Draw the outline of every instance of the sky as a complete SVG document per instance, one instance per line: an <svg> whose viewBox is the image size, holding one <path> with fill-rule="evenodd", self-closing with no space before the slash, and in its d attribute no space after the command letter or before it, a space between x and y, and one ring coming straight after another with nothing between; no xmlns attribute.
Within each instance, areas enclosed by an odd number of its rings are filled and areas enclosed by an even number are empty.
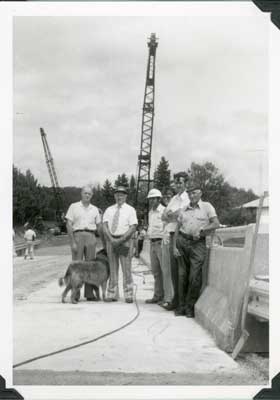
<svg viewBox="0 0 280 400"><path fill-rule="evenodd" d="M107 178L114 182L118 174L125 172L128 176L136 173L138 155L140 151L141 124L148 53L147 40L151 33L155 32L158 38L155 80L155 112L153 137L152 170L156 167L162 155L168 160L172 173L188 169L191 162L202 163L209 161L217 166L230 184L247 189L251 188L257 193L267 188L268 112L268 54L269 48L267 19L253 17L107 17L14 17L14 114L13 129L14 133L13 154L14 165L24 172L29 168L42 185L51 186L47 169L39 129L44 128L54 161L60 186L81 186L87 183L103 183Z"/></svg>

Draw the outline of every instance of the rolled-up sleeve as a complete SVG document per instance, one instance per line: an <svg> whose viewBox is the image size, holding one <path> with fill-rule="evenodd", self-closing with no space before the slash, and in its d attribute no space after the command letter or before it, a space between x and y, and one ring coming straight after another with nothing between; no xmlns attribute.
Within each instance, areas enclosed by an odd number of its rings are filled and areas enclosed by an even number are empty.
<svg viewBox="0 0 280 400"><path fill-rule="evenodd" d="M103 223L108 222L109 222L109 212L108 208L107 208L104 213L103 218Z"/></svg>
<svg viewBox="0 0 280 400"><path fill-rule="evenodd" d="M99 211L97 210L95 221L96 225L97 224L101 223L101 217Z"/></svg>
<svg viewBox="0 0 280 400"><path fill-rule="evenodd" d="M136 225L138 224L138 221L135 209L132 208L130 213L129 216L129 226Z"/></svg>
<svg viewBox="0 0 280 400"><path fill-rule="evenodd" d="M70 221L73 222L74 217L73 212L73 205L71 204L66 214L65 218Z"/></svg>
<svg viewBox="0 0 280 400"><path fill-rule="evenodd" d="M209 219L212 218L217 217L217 214L215 209L209 202L207 205L207 214Z"/></svg>

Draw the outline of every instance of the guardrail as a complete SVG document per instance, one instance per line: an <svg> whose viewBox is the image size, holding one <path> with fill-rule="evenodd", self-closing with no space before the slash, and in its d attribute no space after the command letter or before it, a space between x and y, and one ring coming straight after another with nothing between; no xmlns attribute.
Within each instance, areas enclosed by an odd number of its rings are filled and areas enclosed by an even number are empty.
<svg viewBox="0 0 280 400"><path fill-rule="evenodd" d="M23 239L22 239L15 242L14 247L15 253L16 251L17 256L23 255L25 251L26 247L26 241ZM35 240L33 243L35 248L39 246L41 242L40 240Z"/></svg>

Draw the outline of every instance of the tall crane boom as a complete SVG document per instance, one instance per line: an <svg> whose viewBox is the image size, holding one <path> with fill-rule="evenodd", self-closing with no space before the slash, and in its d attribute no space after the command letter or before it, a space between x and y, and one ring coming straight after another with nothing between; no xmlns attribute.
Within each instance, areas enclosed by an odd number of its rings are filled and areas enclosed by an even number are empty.
<svg viewBox="0 0 280 400"><path fill-rule="evenodd" d="M57 221L60 225L60 227L63 227L63 220L62 216L63 206L64 200L63 202L63 197L61 189L59 186L56 172L55 170L53 158L47 141L46 134L43 129L44 128L40 128L40 132L44 150L46 161L47 166L51 181L52 187L54 194L56 205L56 217Z"/></svg>
<svg viewBox="0 0 280 400"><path fill-rule="evenodd" d="M140 153L138 157L138 172L137 179L136 200L135 202L137 206L139 197L139 193L142 188L147 194L150 188L151 178L150 176L151 168L152 141L154 118L154 105L155 83L155 65L156 51L158 44L156 34L152 33L149 39L148 44L149 51L146 75L146 79L143 108L142 120Z"/></svg>

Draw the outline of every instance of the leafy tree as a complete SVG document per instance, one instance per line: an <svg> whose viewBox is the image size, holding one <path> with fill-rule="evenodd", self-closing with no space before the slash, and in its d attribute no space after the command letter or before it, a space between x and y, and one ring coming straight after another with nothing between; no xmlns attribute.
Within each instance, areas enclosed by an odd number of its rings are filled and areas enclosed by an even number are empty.
<svg viewBox="0 0 280 400"><path fill-rule="evenodd" d="M101 190L102 194L102 203L101 207L103 211L108 207L113 204L114 204L115 200L114 199L114 191L113 187L111 183L107 178Z"/></svg>
<svg viewBox="0 0 280 400"><path fill-rule="evenodd" d="M95 187L93 187L93 192L92 203L97 207L103 209L103 199L102 190L100 184L99 184Z"/></svg>
<svg viewBox="0 0 280 400"><path fill-rule="evenodd" d="M201 189L203 193L203 199L213 204L216 210L219 215L220 210L230 206L229 201L229 197L230 185L226 183L223 176L218 169L210 162L206 162L202 165L192 162L190 167L187 172L189 176L192 183L198 184Z"/></svg>
<svg viewBox="0 0 280 400"><path fill-rule="evenodd" d="M134 176L135 175L131 175L129 183L128 203L132 205L133 206L135 205L136 195L136 180Z"/></svg>
<svg viewBox="0 0 280 400"><path fill-rule="evenodd" d="M118 186L123 186L128 187L129 185L128 177L127 177L125 173L124 173L120 175L119 174L116 180L115 181L115 187Z"/></svg>
<svg viewBox="0 0 280 400"><path fill-rule="evenodd" d="M202 197L205 201L209 201L215 208L222 224L238 225L251 222L254 217L253 215L246 213L242 213L236 208L239 206L258 197L250 190L239 189L230 185L229 183L225 181L224 176L214 164L210 162L206 162L201 165L193 162L187 172L190 178L190 181L200 186L204 195Z"/></svg>
<svg viewBox="0 0 280 400"><path fill-rule="evenodd" d="M27 170L25 175L18 169L13 165L13 219L15 224L23 224L27 221L33 223L36 217L41 214L42 209L40 199L40 190L37 181L32 174L30 170Z"/></svg>
<svg viewBox="0 0 280 400"><path fill-rule="evenodd" d="M169 168L169 162L162 156L160 161L155 171L154 176L154 187L160 190L161 190L169 186L170 186L170 180L171 172Z"/></svg>

